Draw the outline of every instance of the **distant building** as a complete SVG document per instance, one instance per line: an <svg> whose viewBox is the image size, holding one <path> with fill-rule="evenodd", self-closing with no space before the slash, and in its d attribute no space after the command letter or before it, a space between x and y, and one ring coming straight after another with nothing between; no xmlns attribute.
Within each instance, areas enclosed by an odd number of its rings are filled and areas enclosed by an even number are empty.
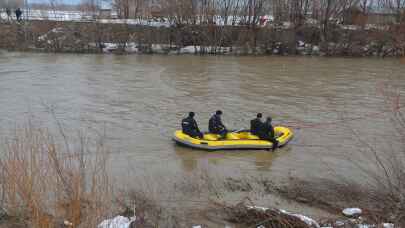
<svg viewBox="0 0 405 228"><path fill-rule="evenodd" d="M98 12L98 17L104 19L110 19L114 17L112 3L111 1L104 1L106 0L102 1L101 0Z"/></svg>
<svg viewBox="0 0 405 228"><path fill-rule="evenodd" d="M366 14L358 8L357 7L353 7L349 9L344 13L344 21L343 19L344 24L353 25L357 25L362 26L368 24L382 25L391 24L396 22L396 15L390 12L386 12L375 10L371 10Z"/></svg>

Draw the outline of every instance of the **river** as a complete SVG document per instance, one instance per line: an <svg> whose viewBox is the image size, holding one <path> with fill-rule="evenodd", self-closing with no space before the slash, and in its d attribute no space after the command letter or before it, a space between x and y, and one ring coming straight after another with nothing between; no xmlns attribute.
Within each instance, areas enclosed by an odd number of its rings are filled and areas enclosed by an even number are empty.
<svg viewBox="0 0 405 228"><path fill-rule="evenodd" d="M265 175L272 179L281 181L292 175L307 178L327 177L337 170L349 175L354 174L348 161L340 158L343 153L359 157L363 156L358 141L352 134L352 130L364 139L369 140L379 148L386 143L395 145L395 133L389 120L389 113L383 111L386 104L381 88L389 84L397 94L401 94L398 101L403 102L405 89L405 63L398 59L290 57L264 57L198 56L190 55L174 56L152 55L95 55L16 53L0 52L0 134L2 138L6 137L10 129L31 118L47 126L55 123L54 118L62 122L67 131L85 130L91 134L96 131L105 131L111 147L111 167L117 175L125 175L131 172L155 178L163 178L200 169L208 169L220 176L249 175ZM204 152L176 146L171 139L173 132L180 127L180 120L190 111L194 111L201 128L206 130L209 116L217 109L224 111L223 120L230 129L247 128L249 121L259 112L272 116L275 124L285 124L294 128L295 138L285 147L274 152L262 151L248 151Z"/></svg>

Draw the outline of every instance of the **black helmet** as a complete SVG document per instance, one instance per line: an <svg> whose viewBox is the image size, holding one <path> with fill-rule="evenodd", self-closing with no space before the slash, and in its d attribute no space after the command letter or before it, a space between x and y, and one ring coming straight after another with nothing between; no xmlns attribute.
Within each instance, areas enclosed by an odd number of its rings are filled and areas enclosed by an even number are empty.
<svg viewBox="0 0 405 228"><path fill-rule="evenodd" d="M195 113L193 112L189 112L189 117L194 117L195 115Z"/></svg>
<svg viewBox="0 0 405 228"><path fill-rule="evenodd" d="M222 115L222 111L221 110L217 110L216 113L216 115Z"/></svg>
<svg viewBox="0 0 405 228"><path fill-rule="evenodd" d="M257 118L262 118L262 113L257 113Z"/></svg>

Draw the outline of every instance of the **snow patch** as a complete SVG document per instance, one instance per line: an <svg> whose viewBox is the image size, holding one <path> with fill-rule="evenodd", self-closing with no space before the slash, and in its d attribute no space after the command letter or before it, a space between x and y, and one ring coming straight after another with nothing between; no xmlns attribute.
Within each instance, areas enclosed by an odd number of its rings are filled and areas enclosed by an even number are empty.
<svg viewBox="0 0 405 228"><path fill-rule="evenodd" d="M64 33L65 31L65 29L61 27L56 27L58 28L54 28L49 31L43 35L39 36L38 39L39 41L43 41L47 40L49 35L54 34ZM48 42L49 44L49 41Z"/></svg>
<svg viewBox="0 0 405 228"><path fill-rule="evenodd" d="M372 228L377 227L375 225L363 224L359 224L355 227L358 228Z"/></svg>
<svg viewBox="0 0 405 228"><path fill-rule="evenodd" d="M191 54L198 53L200 49L200 46L186 46L182 48L181 48L179 52L181 54Z"/></svg>
<svg viewBox="0 0 405 228"><path fill-rule="evenodd" d="M129 228L131 222L135 221L135 217L129 218L122 216L117 216L114 218L105 220L98 225L98 228Z"/></svg>
<svg viewBox="0 0 405 228"><path fill-rule="evenodd" d="M67 220L65 220L63 224L66 226L70 227L73 226L73 223L72 223Z"/></svg>
<svg viewBox="0 0 405 228"><path fill-rule="evenodd" d="M362 210L359 208L347 208L343 210L342 213L346 216L350 217L360 215L362 214Z"/></svg>

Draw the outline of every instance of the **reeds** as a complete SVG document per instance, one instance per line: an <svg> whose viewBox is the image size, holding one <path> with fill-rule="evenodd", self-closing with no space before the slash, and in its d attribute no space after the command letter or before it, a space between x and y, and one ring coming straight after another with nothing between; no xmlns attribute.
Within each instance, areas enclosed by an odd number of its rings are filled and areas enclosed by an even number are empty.
<svg viewBox="0 0 405 228"><path fill-rule="evenodd" d="M68 142L65 137L58 137L58 134L53 134L47 130L28 124L28 126L16 130L14 136L6 140L5 149L0 160L1 179L0 188L2 196L1 206L8 215L20 217L30 227L57 227L62 224L73 227L95 227L98 221L110 211L113 189L106 171L107 155L103 140L92 141L83 135L79 135L75 143ZM90 152L92 156L86 156Z"/></svg>

